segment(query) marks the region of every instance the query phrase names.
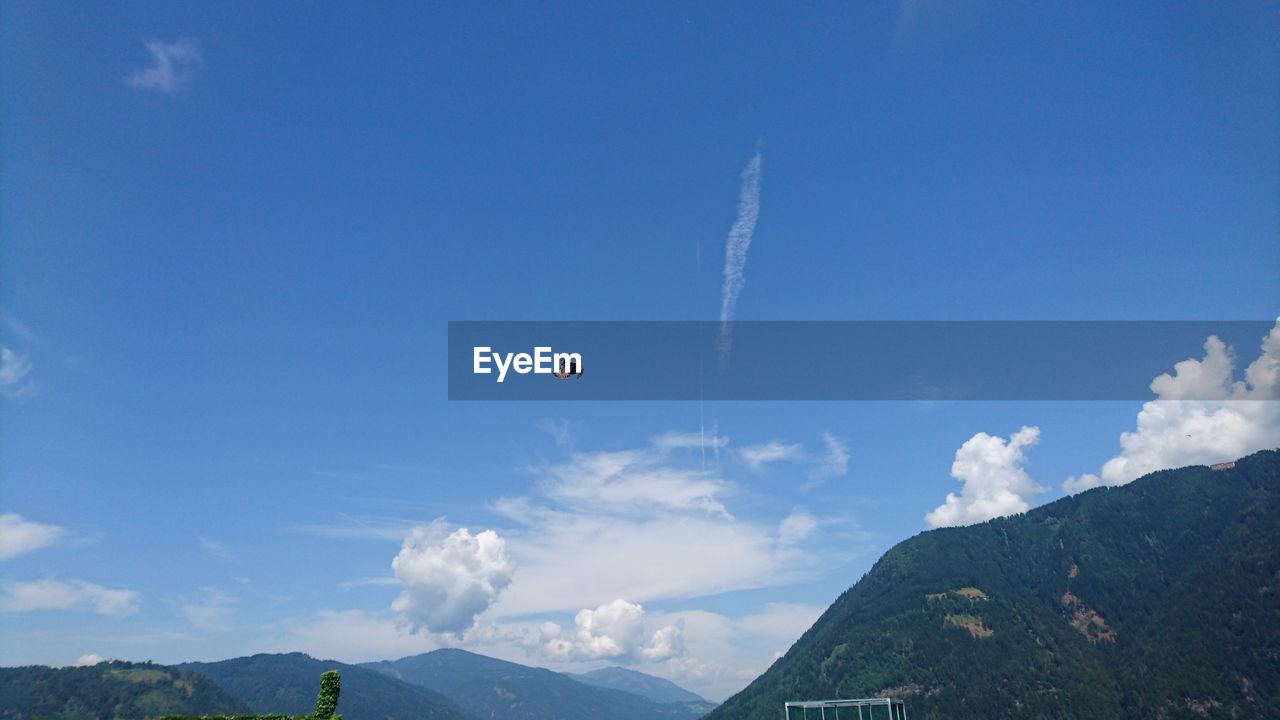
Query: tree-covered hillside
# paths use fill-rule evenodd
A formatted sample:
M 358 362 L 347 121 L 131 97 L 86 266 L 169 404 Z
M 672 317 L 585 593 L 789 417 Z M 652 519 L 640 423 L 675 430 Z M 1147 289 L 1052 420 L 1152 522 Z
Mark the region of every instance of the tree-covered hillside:
M 860 581 L 842 595 L 801 639 L 759 679 L 711 713 L 707 720 L 777 720 L 784 701 L 886 695 L 905 698 L 911 718 L 1238 718 L 1280 717 L 1280 451 L 1265 451 L 1241 460 L 1226 470 L 1192 467 L 1154 473 L 1123 487 L 1097 489 L 1017 515 L 973 526 L 925 532 L 894 547 Z
M 159 665 L 114 661 L 91 666 L 55 668 L 44 666 L 0 668 L 0 720 L 113 720 L 117 718 L 148 718 L 171 714 L 196 716 L 207 715 L 240 715 L 249 713 L 249 708 L 202 675 Z
M 330 669 L 339 669 L 342 678 L 341 715 L 352 720 L 471 720 L 454 703 L 439 694 L 368 669 L 331 661 L 321 661 L 301 653 L 263 654 L 209 663 L 189 663 L 178 667 L 205 675 L 258 713 L 278 713 L 292 715 L 304 715 L 312 712 L 316 702 L 316 682 L 321 673 Z

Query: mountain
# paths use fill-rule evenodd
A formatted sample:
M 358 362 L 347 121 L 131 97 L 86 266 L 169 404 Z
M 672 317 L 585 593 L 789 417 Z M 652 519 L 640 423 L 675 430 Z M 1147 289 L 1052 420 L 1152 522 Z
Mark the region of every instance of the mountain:
M 644 697 L 619 690 L 588 685 L 556 672 L 504 661 L 456 649 L 441 649 L 427 653 L 398 660 L 367 663 L 363 666 L 443 694 L 477 718 L 511 720 L 596 720 L 607 717 L 611 720 L 695 720 L 708 710 L 710 706 L 694 703 L 656 703 Z
M 784 701 L 886 695 L 905 698 L 910 718 L 1280 718 L 1280 451 L 1263 451 L 1222 469 L 1191 467 L 1154 473 L 1122 487 L 1096 489 L 1017 515 L 973 526 L 929 531 L 896 545 L 828 610 L 767 672 L 711 713 L 706 720 L 778 720 Z
M 53 720 L 91 720 L 138 719 L 173 714 L 194 716 L 207 715 L 241 715 L 250 711 L 247 706 L 201 675 L 155 664 L 112 661 L 91 666 L 55 668 L 44 666 L 0 668 L 0 720 L 30 720 L 38 717 Z
M 331 661 L 321 661 L 301 653 L 263 654 L 209 663 L 187 663 L 176 667 L 204 675 L 257 713 L 310 714 L 315 708 L 320 673 L 330 669 L 339 669 L 341 677 L 341 691 L 338 707 L 338 715 L 357 720 L 472 720 L 451 701 L 436 693 L 365 668 Z
M 710 704 L 705 699 L 667 680 L 636 671 L 615 666 L 600 669 L 580 674 L 564 673 L 577 681 L 590 685 L 620 690 L 645 697 L 657 703 L 676 703 L 681 702 Z

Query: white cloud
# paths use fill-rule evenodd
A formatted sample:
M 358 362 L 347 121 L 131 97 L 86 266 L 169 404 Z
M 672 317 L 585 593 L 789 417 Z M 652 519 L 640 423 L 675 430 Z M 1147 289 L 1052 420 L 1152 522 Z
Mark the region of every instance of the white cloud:
M 105 616 L 122 617 L 136 612 L 138 608 L 138 593 L 132 590 L 107 588 L 87 581 L 45 579 L 31 582 L 9 582 L 0 587 L 0 612 L 16 613 L 43 610 L 89 610 Z
M 202 588 L 200 592 L 201 596 L 198 601 L 187 603 L 180 607 L 180 613 L 195 629 L 205 631 L 215 631 L 224 629 L 226 625 L 226 620 L 230 616 L 235 599 L 217 588 Z
M 1100 473 L 1069 477 L 1062 485 L 1065 492 L 1077 492 L 1101 485 L 1121 485 L 1157 470 L 1197 464 L 1209 464 L 1238 458 L 1263 449 L 1280 447 L 1280 360 L 1280 321 L 1262 341 L 1259 356 L 1246 368 L 1243 380 L 1234 380 L 1234 352 L 1214 335 L 1205 340 L 1203 359 L 1188 359 L 1175 364 L 1173 375 L 1163 374 L 1153 380 L 1150 387 L 1157 399 L 1145 403 L 1137 417 L 1137 430 L 1120 435 L 1121 453 L 1105 462 Z
M 752 241 L 759 214 L 759 199 L 762 174 L 762 153 L 757 151 L 742 171 L 737 217 L 726 239 L 720 322 L 719 350 L 722 363 L 728 360 L 732 342 L 732 321 L 737 300 L 745 283 L 744 271 L 748 250 Z
M 1024 426 L 1007 440 L 981 432 L 974 435 L 957 450 L 951 471 L 952 476 L 964 484 L 960 494 L 948 493 L 945 503 L 926 515 L 925 520 L 932 527 L 966 525 L 1029 510 L 1031 497 L 1044 490 L 1033 482 L 1023 468 L 1024 450 L 1038 442 L 1040 430 L 1036 427 Z
M 146 43 L 146 47 L 152 57 L 153 65 L 130 73 L 125 79 L 126 84 L 135 88 L 147 90 L 154 90 L 166 93 L 174 93 L 186 86 L 193 71 L 202 64 L 202 56 L 198 47 L 194 41 L 180 40 L 170 43 L 154 40 Z
M 720 436 L 713 431 L 709 436 L 704 432 L 667 432 L 652 439 L 653 446 L 663 452 L 680 449 L 704 449 L 708 447 L 719 448 L 725 447 L 730 440 L 726 437 Z
M 361 610 L 323 610 L 303 621 L 286 623 L 284 635 L 272 641 L 272 650 L 279 652 L 301 651 L 316 657 L 329 658 L 352 663 L 398 658 L 430 651 L 440 647 L 441 636 L 424 633 L 412 633 L 394 618 Z
M 79 656 L 69 667 L 76 667 L 93 666 L 105 661 L 105 659 L 96 654 L 91 653 Z
M 680 623 L 667 625 L 651 631 L 646 626 L 643 606 L 619 598 L 593 609 L 582 609 L 576 614 L 573 629 L 569 631 L 552 622 L 542 623 L 533 644 L 545 656 L 557 662 L 603 660 L 626 664 L 658 662 L 685 654 Z
M 810 628 L 822 613 L 826 610 L 825 606 L 800 603 L 767 603 L 763 611 L 751 614 L 738 619 L 737 624 L 747 634 L 785 643 L 784 651 L 806 631 Z
M 512 552 L 522 569 L 508 593 L 495 605 L 494 612 L 500 616 L 565 610 L 569 602 L 579 607 L 602 603 L 617 597 L 628 597 L 643 602 L 659 599 L 688 598 L 736 590 L 786 584 L 803 576 L 809 569 L 809 557 L 799 548 L 780 544 L 771 526 L 710 516 L 664 512 L 640 519 L 599 513 L 569 512 L 526 506 L 527 527 L 511 534 Z
M 55 525 L 35 522 L 24 519 L 19 513 L 0 514 L 0 560 L 6 560 L 21 554 L 52 545 L 67 535 L 65 529 Z
M 809 474 L 812 481 L 819 481 L 826 478 L 841 476 L 845 475 L 848 470 L 849 453 L 847 443 L 843 440 L 826 431 L 822 437 L 825 448 L 825 452 Z
M 215 541 L 203 536 L 198 536 L 196 539 L 200 548 L 210 555 L 222 560 L 230 560 L 234 559 L 234 554 L 222 543 Z
M 393 572 L 403 585 L 403 591 L 392 604 L 392 609 L 413 632 L 423 630 L 433 633 L 460 635 L 473 626 L 478 615 L 486 610 L 512 581 L 514 567 L 506 554 L 505 541 L 491 529 L 473 535 L 464 527 L 447 535 L 443 520 L 430 525 L 417 527 L 404 540 L 400 551 L 392 563 Z
M 565 463 L 538 469 L 540 497 L 501 498 L 492 508 L 517 524 L 504 533 L 521 573 L 492 610 L 497 618 L 599 606 L 620 597 L 636 602 L 695 597 L 729 591 L 784 584 L 796 580 L 811 569 L 810 559 L 800 543 L 801 518 L 781 529 L 779 517 L 765 522 L 736 519 L 725 504 L 736 491 L 732 483 L 696 466 L 696 458 L 671 458 L 656 440 L 650 446 L 632 450 L 571 454 Z
M 17 352 L 6 346 L 0 346 L 0 395 L 14 399 L 27 397 L 35 393 L 37 388 L 35 382 L 28 377 L 33 369 L 33 365 L 26 354 Z
M 544 490 L 549 497 L 565 505 L 573 507 L 610 510 L 623 513 L 651 508 L 663 508 L 673 510 L 694 510 L 729 517 L 727 510 L 717 497 L 727 492 L 727 484 L 707 471 L 680 469 L 661 464 L 661 454 L 648 450 L 627 450 L 623 451 L 574 454 L 570 462 L 544 468 Z
M 329 610 L 290 627 L 276 647 L 353 661 L 415 654 L 441 646 L 460 646 L 518 662 L 537 661 L 577 672 L 594 663 L 643 665 L 646 671 L 692 685 L 708 695 L 722 697 L 746 684 L 803 630 L 796 627 L 822 610 L 773 607 L 738 621 L 702 611 L 646 612 L 650 602 L 692 599 L 730 591 L 792 584 L 814 569 L 810 552 L 815 530 L 835 521 L 815 517 L 804 509 L 753 519 L 736 518 L 728 506 L 739 490 L 731 481 L 699 467 L 694 433 L 665 433 L 636 449 L 568 453 L 561 462 L 530 469 L 536 476 L 532 495 L 501 498 L 490 507 L 510 522 L 489 532 L 504 552 L 486 554 L 479 549 L 481 535 L 451 534 L 441 520 L 407 538 L 392 568 L 405 591 L 387 614 Z
M 817 518 L 803 509 L 797 508 L 780 523 L 779 530 L 779 542 L 785 545 L 793 545 L 808 539 L 819 524 Z
M 342 515 L 344 522 L 336 523 L 299 525 L 291 527 L 291 531 L 316 537 L 336 539 L 371 540 L 386 540 L 399 542 L 416 527 L 414 522 L 401 519 L 377 517 L 355 517 Z
M 538 428 L 549 435 L 557 447 L 568 449 L 572 449 L 573 445 L 573 435 L 568 421 L 556 418 L 543 418 L 536 423 Z
M 653 621 L 669 624 L 680 622 L 687 654 L 647 668 L 645 672 L 667 678 L 713 700 L 722 699 L 738 691 L 761 674 L 807 630 L 826 609 L 826 605 L 812 605 L 800 603 L 771 602 L 758 610 L 736 618 L 702 610 L 682 610 L 654 616 Z
M 268 642 L 268 651 L 297 651 L 347 662 L 361 662 L 419 654 L 444 646 L 462 646 L 493 657 L 575 671 L 600 663 L 640 665 L 649 674 L 668 678 L 709 698 L 721 699 L 739 690 L 765 670 L 777 654 L 786 650 L 824 612 L 826 606 L 797 603 L 768 603 L 760 609 L 736 618 L 696 609 L 667 612 L 633 612 L 634 603 L 611 601 L 589 611 L 590 615 L 568 627 L 529 620 L 479 622 L 461 638 L 423 633 L 412 634 L 391 616 L 359 610 L 323 610 L 302 621 L 284 623 L 282 634 Z M 585 638 L 577 636 L 585 626 Z
M 805 456 L 802 447 L 796 443 L 789 444 L 776 441 L 771 441 L 765 443 L 743 447 L 738 452 L 743 461 L 753 470 L 758 470 L 766 464 L 774 462 L 787 461 L 794 462 L 802 460 Z

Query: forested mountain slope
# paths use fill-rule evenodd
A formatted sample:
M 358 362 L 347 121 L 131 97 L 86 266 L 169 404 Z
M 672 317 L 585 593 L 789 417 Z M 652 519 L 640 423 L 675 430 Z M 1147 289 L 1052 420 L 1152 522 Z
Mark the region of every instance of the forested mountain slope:
M 865 577 L 844 593 L 800 640 L 762 676 L 710 714 L 708 720 L 777 720 L 785 700 L 888 695 L 905 698 L 911 718 L 1045 718 L 1280 717 L 1280 451 L 1264 451 L 1243 459 L 1228 469 L 1189 467 L 1150 474 L 1126 486 L 1096 489 L 1014 516 L 968 527 L 933 530 L 904 541 L 885 554 Z

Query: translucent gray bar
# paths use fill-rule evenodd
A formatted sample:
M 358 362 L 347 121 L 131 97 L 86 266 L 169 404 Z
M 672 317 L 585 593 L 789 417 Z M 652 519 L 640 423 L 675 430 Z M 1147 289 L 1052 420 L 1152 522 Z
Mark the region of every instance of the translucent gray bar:
M 1150 382 L 1182 360 L 1202 357 L 1205 339 L 1213 334 L 1236 348 L 1242 358 L 1251 358 L 1276 321 L 744 321 L 732 323 L 729 355 L 721 353 L 721 323 L 713 321 L 451 321 L 448 326 L 448 399 L 452 400 L 1151 400 Z M 516 367 L 531 368 L 537 347 L 549 348 L 541 369 L 554 370 L 551 353 L 578 353 L 582 374 L 561 379 L 551 372 L 516 372 Z M 528 353 L 529 364 L 511 364 L 501 382 L 494 353 L 504 358 Z M 476 374 L 476 348 L 491 348 L 482 366 L 491 372 Z

